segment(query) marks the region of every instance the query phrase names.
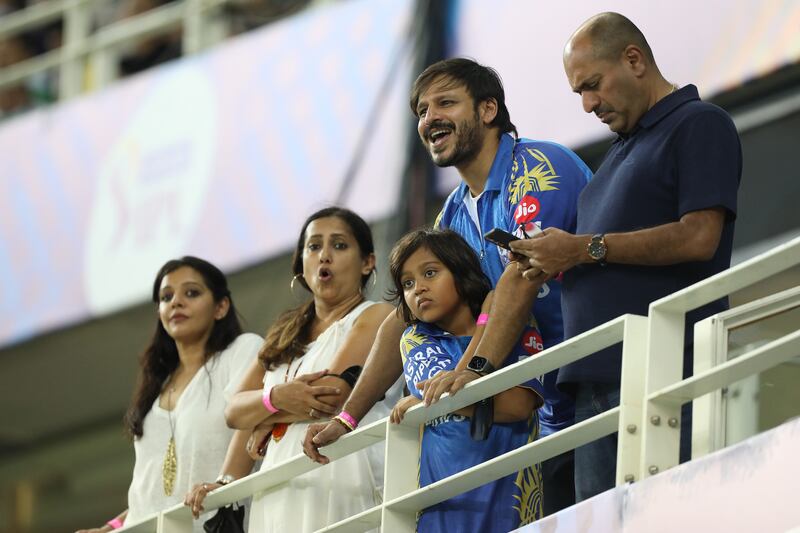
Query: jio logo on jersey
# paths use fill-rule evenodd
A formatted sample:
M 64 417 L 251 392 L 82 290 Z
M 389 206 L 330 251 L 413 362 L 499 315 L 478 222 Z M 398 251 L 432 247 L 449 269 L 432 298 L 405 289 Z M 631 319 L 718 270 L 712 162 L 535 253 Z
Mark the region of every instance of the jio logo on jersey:
M 530 354 L 534 354 L 544 350 L 542 338 L 538 331 L 534 330 L 530 330 L 526 331 L 522 338 L 522 347 Z
M 540 203 L 538 199 L 529 195 L 523 198 L 518 205 L 515 211 L 514 216 L 516 223 L 519 225 L 525 224 L 531 221 L 538 216 L 540 209 Z

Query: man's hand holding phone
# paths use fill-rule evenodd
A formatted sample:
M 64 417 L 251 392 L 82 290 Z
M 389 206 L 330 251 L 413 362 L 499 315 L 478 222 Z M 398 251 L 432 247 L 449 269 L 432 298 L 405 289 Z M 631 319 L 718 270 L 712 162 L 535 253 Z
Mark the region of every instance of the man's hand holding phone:
M 549 279 L 557 276 L 582 262 L 582 255 L 586 254 L 586 239 L 569 233 L 554 227 L 549 227 L 531 239 L 517 240 L 509 244 L 512 252 L 518 257 L 524 258 L 519 264 L 525 278 L 530 279 L 543 274 Z
M 484 234 L 484 238 L 488 241 L 508 251 L 510 260 L 526 265 L 527 265 L 527 257 L 513 251 L 510 243 L 514 241 L 524 240 L 517 236 L 499 228 L 495 228 Z M 541 229 L 537 226 L 534 226 L 534 235 L 541 233 Z

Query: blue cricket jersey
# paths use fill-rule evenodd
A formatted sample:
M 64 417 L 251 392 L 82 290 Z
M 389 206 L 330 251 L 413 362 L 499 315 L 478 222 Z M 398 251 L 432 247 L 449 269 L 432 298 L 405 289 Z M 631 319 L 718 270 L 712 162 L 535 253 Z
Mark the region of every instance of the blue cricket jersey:
M 503 134 L 483 192 L 476 204 L 481 227 L 477 228 L 469 213 L 464 201 L 470 190 L 463 182 L 449 195 L 435 223 L 436 228 L 449 228 L 460 234 L 480 256 L 482 268 L 495 286 L 509 261 L 507 255 L 495 245 L 483 239 L 483 234 L 496 227 L 523 237 L 523 229 L 530 236 L 539 228 L 555 227 L 573 233 L 576 229 L 578 195 L 591 179 L 591 172 L 578 156 L 564 146 L 551 142 L 522 139 L 515 141 L 511 135 Z M 561 306 L 561 282 L 551 279 L 543 286 L 533 307 L 533 314 L 543 338 L 543 347 L 548 348 L 561 342 L 564 336 Z M 557 371 L 553 371 L 543 377 L 545 405 L 539 411 L 542 437 L 571 425 L 574 418 L 574 405 L 571 398 L 558 390 L 556 386 Z
M 491 482 L 422 511 L 418 518 L 417 531 L 425 533 L 472 531 L 504 533 L 541 518 L 541 478 L 538 465 L 532 465 L 518 472 Z M 538 435 L 538 418 L 535 410 L 528 419 L 513 423 L 494 423 L 486 440 L 476 441 L 470 437 L 470 419 L 461 415 L 449 414 L 427 422 L 422 433 L 419 472 L 419 486 L 425 486 L 522 446 L 536 439 Z M 408 327 L 401 338 L 401 350 L 406 383 L 412 394 L 421 399 L 421 395 L 415 384 L 435 376 L 439 371 L 454 369 L 472 338 L 453 336 L 434 325 L 420 322 Z M 527 329 L 502 366 L 517 362 L 521 358 L 531 355 L 527 344 L 532 331 Z M 521 384 L 541 394 L 541 384 L 537 379 Z

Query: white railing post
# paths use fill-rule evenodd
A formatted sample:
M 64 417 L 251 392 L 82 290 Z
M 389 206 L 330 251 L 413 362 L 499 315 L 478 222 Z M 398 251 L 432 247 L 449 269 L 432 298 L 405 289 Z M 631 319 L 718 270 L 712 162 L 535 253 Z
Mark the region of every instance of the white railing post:
M 81 93 L 84 79 L 85 49 L 91 26 L 90 0 L 72 0 L 65 9 L 64 16 L 64 40 L 61 49 L 62 62 L 59 71 L 59 100 L 69 99 Z
M 385 503 L 418 489 L 418 480 L 420 449 L 421 427 L 412 425 L 387 423 L 385 462 L 384 489 L 381 529 L 381 533 L 413 533 L 416 529 L 416 513 L 387 507 Z
M 203 47 L 204 19 L 203 0 L 184 0 L 184 14 L 182 44 L 182 54 L 185 56 L 199 52 Z
M 642 430 L 640 471 L 643 479 L 679 464 L 681 404 L 674 401 L 661 401 L 655 402 L 648 399 L 650 394 L 682 380 L 684 340 L 685 311 L 677 310 L 651 305 L 650 309 L 645 368 L 644 411 L 642 421 Z
M 692 459 L 698 458 L 721 448 L 723 444 L 720 438 L 724 426 L 721 414 L 722 402 L 722 390 L 716 390 L 693 401 L 692 427 Z M 717 356 L 720 344 L 725 339 L 720 339 L 716 315 L 695 323 L 694 330 L 694 352 L 693 375 L 698 375 L 709 370 L 718 364 Z
M 643 479 L 640 470 L 642 423 L 644 408 L 643 404 L 647 340 L 647 318 L 628 314 L 625 318 L 622 352 L 622 366 L 620 386 L 620 411 L 618 436 L 616 486 Z

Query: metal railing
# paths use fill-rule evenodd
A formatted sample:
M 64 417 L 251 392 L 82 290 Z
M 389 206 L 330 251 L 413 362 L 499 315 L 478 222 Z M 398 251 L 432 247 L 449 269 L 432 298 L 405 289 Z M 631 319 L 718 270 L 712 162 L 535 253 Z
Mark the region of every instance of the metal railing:
M 180 0 L 105 26 L 91 33 L 93 9 L 101 0 L 50 0 L 4 16 L 0 20 L 0 38 L 15 36 L 41 27 L 59 19 L 63 20 L 63 43 L 61 47 L 4 68 L 0 73 L 0 89 L 17 84 L 36 74 L 57 69 L 59 82 L 59 100 L 65 100 L 83 92 L 87 73 L 91 72 L 94 89 L 105 87 L 119 76 L 117 67 L 122 47 L 154 35 L 162 34 L 178 28 L 182 29 L 182 44 L 183 56 L 196 53 L 224 39 L 228 34 L 225 18 L 217 15 L 218 9 L 230 0 Z
M 401 424 L 394 425 L 383 419 L 355 431 L 324 450 L 332 461 L 386 439 L 384 502 L 321 530 L 327 532 L 356 532 L 380 527 L 382 531 L 395 533 L 415 530 L 417 512 L 463 492 L 618 431 L 617 484 L 641 480 L 678 464 L 681 406 L 741 379 L 760 372 L 800 354 L 800 331 L 793 331 L 735 359 L 710 367 L 710 355 L 695 353 L 700 362 L 691 378 L 681 379 L 685 313 L 800 264 L 800 237 L 768 252 L 651 304 L 648 317 L 625 315 L 513 365 L 471 383 L 455 396 L 444 396 L 441 401 L 427 408 L 421 405 L 410 408 Z M 619 342 L 623 344 L 620 406 L 420 489 L 417 485 L 420 424 L 491 396 Z M 268 469 L 248 476 L 210 493 L 203 504 L 208 511 L 243 499 L 319 467 L 302 454 Z M 122 529 L 127 532 L 189 533 L 192 529 L 192 518 L 187 508 L 180 504 Z M 775 307 L 774 299 L 767 298 L 763 305 Z M 709 349 L 709 342 L 699 349 Z

